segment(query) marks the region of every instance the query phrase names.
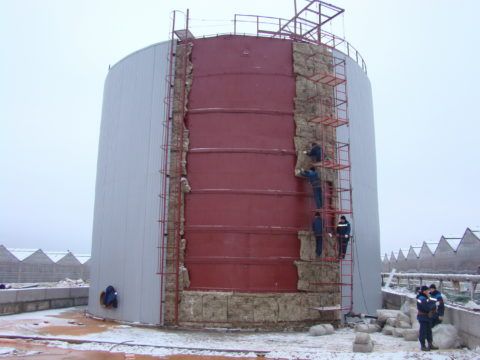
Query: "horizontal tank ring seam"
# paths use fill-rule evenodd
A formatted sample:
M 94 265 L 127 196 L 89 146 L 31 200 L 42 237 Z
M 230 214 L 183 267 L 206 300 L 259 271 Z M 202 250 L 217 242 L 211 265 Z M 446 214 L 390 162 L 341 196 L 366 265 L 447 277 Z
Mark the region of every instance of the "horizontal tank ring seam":
M 300 192 L 277 190 L 267 190 L 245 189 L 197 189 L 193 190 L 193 188 L 190 193 L 193 194 L 240 194 L 263 195 L 267 195 L 290 196 L 306 196 L 311 197 L 311 194 L 304 192 Z
M 252 264 L 259 265 L 268 265 L 283 264 L 287 263 L 289 264 L 298 259 L 298 257 L 264 257 L 260 258 L 256 257 L 255 258 L 249 257 L 215 257 L 201 256 L 191 257 L 185 256 L 185 264 L 192 263 L 204 263 L 208 264 L 210 263 L 243 264 L 248 265 Z
M 280 149 L 271 149 L 249 148 L 193 148 L 188 150 L 188 153 L 247 153 L 262 154 L 285 155 L 296 155 L 296 152 L 294 150 Z
M 243 76 L 247 75 L 258 76 L 266 76 L 283 77 L 294 78 L 296 74 L 292 73 L 288 73 L 270 72 L 253 72 L 246 71 L 242 72 L 220 72 L 216 73 L 200 74 L 194 74 L 194 79 L 196 78 L 219 77 L 232 76 L 236 76 L 240 75 Z
M 260 234 L 297 234 L 301 230 L 305 230 L 305 229 L 289 227 L 274 226 L 270 227 L 264 226 L 235 226 L 213 225 L 187 225 L 185 227 L 186 231 L 193 232 L 212 232 L 235 233 Z
M 285 111 L 265 109 L 245 108 L 198 108 L 196 109 L 189 109 L 188 112 L 190 114 L 197 114 L 220 113 L 246 113 L 270 115 L 285 115 L 292 116 L 294 115 L 293 111 Z

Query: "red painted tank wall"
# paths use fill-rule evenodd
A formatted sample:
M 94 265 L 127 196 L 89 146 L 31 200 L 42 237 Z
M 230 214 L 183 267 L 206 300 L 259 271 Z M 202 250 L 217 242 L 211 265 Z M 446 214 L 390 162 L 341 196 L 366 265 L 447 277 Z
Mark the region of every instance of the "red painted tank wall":
M 312 215 L 311 190 L 306 182 L 294 177 L 295 155 L 293 138 L 295 130 L 293 115 L 295 80 L 292 67 L 292 43 L 284 40 L 237 36 L 220 37 L 195 40 L 192 53 L 193 83 L 189 96 L 187 120 L 190 142 L 187 163 L 188 180 L 193 190 L 185 197 L 185 236 L 187 243 L 185 263 L 189 271 L 191 285 L 189 290 L 230 290 L 250 292 L 297 292 L 297 272 L 293 262 L 300 257 L 297 230 L 309 228 Z

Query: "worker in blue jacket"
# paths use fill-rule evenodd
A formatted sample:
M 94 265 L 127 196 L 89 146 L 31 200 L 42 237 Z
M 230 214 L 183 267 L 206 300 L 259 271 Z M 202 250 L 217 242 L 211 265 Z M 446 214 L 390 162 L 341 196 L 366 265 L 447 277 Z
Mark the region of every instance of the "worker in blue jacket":
M 314 163 L 322 161 L 322 149 L 317 143 L 313 143 L 312 142 L 310 151 L 304 151 L 304 153 L 310 157 L 312 162 L 314 162 Z
M 315 215 L 314 219 L 312 223 L 312 229 L 316 239 L 316 255 L 321 257 L 323 245 L 323 228 L 322 219 L 319 212 L 316 212 Z
M 441 323 L 442 323 L 444 315 L 445 308 L 444 304 L 444 300 L 440 291 L 437 290 L 435 284 L 431 284 L 429 288 L 430 290 L 430 297 L 436 300 L 436 310 L 431 319 L 432 323 L 432 328 Z
M 422 286 L 417 296 L 417 319 L 420 325 L 419 334 L 419 339 L 421 346 L 421 351 L 428 351 L 438 349 L 437 347 L 433 346 L 432 330 L 432 326 L 431 315 L 435 312 L 436 306 L 436 300 L 429 296 L 429 288 L 426 286 Z M 425 344 L 425 339 L 428 343 L 428 348 Z
M 313 193 L 315 201 L 316 207 L 318 209 L 322 208 L 322 193 L 320 180 L 319 175 L 314 167 L 311 167 L 310 170 L 301 170 L 300 175 L 307 178 L 309 181 L 313 189 Z
M 339 253 L 339 259 L 344 259 L 347 251 L 348 243 L 350 238 L 351 226 L 350 224 L 344 215 L 340 216 L 340 220 L 337 225 L 336 231 L 338 243 Z

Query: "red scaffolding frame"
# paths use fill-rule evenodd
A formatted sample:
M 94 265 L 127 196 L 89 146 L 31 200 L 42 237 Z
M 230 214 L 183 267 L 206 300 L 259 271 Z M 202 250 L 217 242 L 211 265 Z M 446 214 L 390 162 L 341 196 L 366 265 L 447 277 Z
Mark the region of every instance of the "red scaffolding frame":
M 322 97 L 314 96 L 307 100 L 318 104 L 319 113 L 308 121 L 317 125 L 317 132 L 318 144 L 322 150 L 322 159 L 312 165 L 317 168 L 321 178 L 323 208 L 314 210 L 321 215 L 324 233 L 323 251 L 321 257 L 314 262 L 320 265 L 325 262 L 339 262 L 339 275 L 338 282 L 318 281 L 310 284 L 320 288 L 330 286 L 340 286 L 340 305 L 338 309 L 349 313 L 353 306 L 353 248 L 352 243 L 354 236 L 350 236 L 349 246 L 343 259 L 340 255 L 340 238 L 331 239 L 336 236 L 337 222 L 342 215 L 346 215 L 353 219 L 351 176 L 351 161 L 350 156 L 347 81 L 346 60 L 338 57 L 330 48 L 326 48 L 320 61 L 322 70 L 306 78 L 318 84 L 323 84 L 331 95 Z M 338 129 L 344 129 L 342 141 L 338 140 L 339 134 Z M 333 307 L 328 307 L 320 310 L 331 311 Z M 332 173 L 334 181 L 331 181 Z M 325 175 L 329 172 L 330 176 Z

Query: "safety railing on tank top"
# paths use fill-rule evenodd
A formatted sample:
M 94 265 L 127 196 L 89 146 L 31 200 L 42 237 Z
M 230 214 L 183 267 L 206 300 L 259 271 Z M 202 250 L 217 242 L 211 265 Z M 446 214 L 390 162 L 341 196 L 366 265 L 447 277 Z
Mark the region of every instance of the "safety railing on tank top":
M 234 35 L 252 35 L 264 37 L 273 37 L 296 40 L 314 44 L 322 44 L 332 49 L 334 49 L 346 55 L 357 63 L 366 74 L 367 72 L 367 67 L 363 58 L 357 50 L 348 42 L 342 38 L 322 29 L 319 33 L 317 29 L 318 23 L 307 21 L 303 19 L 299 19 L 293 23 L 288 19 L 279 18 L 255 15 L 234 14 Z
M 348 42 L 343 38 L 322 29 L 320 33 L 317 31 L 313 31 L 316 27 L 314 22 L 311 23 L 304 20 L 298 20 L 293 31 L 280 31 L 285 24 L 291 20 L 287 19 L 256 15 L 234 14 L 234 20 L 223 20 L 191 19 L 191 23 L 189 29 L 193 34 L 195 38 L 205 38 L 226 35 L 238 35 L 264 37 L 271 37 L 294 40 L 314 44 L 322 44 L 331 49 L 334 49 L 354 60 L 367 75 L 367 66 L 361 54 Z M 215 33 L 207 33 L 209 27 L 219 27 L 224 28 L 231 25 L 233 21 L 233 32 L 225 31 L 219 31 Z M 207 25 L 203 22 L 209 23 L 218 21 L 222 24 Z

